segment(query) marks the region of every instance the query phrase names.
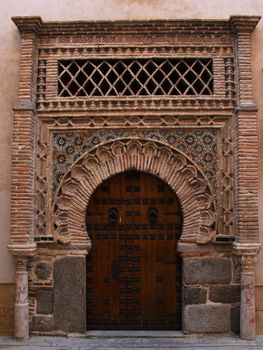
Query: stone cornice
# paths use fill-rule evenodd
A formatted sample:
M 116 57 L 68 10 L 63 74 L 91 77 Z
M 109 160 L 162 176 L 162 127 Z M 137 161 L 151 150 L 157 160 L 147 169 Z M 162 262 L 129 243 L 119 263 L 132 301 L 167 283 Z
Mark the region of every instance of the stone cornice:
M 30 101 L 20 101 L 13 107 L 13 111 L 31 111 L 35 113 L 36 112 L 36 108 L 35 104 Z
M 237 32 L 252 32 L 260 20 L 262 18 L 259 16 L 231 16 L 230 18 L 230 22 L 232 25 L 233 29 Z
M 135 20 L 131 21 L 119 20 L 117 21 L 95 21 L 63 22 L 48 22 L 44 23 L 42 33 L 45 34 L 57 34 L 60 30 L 64 34 L 73 34 L 98 35 L 106 35 L 115 34 L 132 35 L 136 34 L 145 35 L 168 35 L 172 33 L 189 34 L 200 32 L 214 32 L 217 26 L 224 30 L 228 26 L 228 21 L 204 20 Z
M 239 112 L 241 111 L 252 112 L 256 112 L 258 111 L 258 107 L 254 103 L 246 104 L 242 103 L 235 109 Z
M 98 34 L 103 35 L 116 34 L 118 33 L 126 35 L 140 34 L 141 35 L 159 35 L 173 33 L 187 34 L 200 33 L 209 33 L 223 35 L 222 31 L 226 31 L 230 32 L 232 27 L 236 31 L 252 31 L 260 20 L 260 16 L 231 16 L 229 20 L 208 19 L 208 20 L 197 19 L 177 20 L 135 20 L 131 21 L 127 20 L 105 21 L 81 21 L 61 22 L 57 21 L 51 22 L 42 22 L 41 17 L 35 16 L 29 16 L 21 17 L 17 16 L 12 18 L 13 22 L 15 23 L 21 33 L 28 32 L 33 32 L 45 35 L 70 34 L 79 35 L 83 34 L 88 35 L 94 35 Z
M 24 17 L 14 16 L 16 17 L 11 17 L 12 20 L 16 25 L 20 32 L 21 33 L 34 33 L 38 34 L 40 32 L 42 24 L 42 18 L 37 16 L 31 17 L 32 16 Z

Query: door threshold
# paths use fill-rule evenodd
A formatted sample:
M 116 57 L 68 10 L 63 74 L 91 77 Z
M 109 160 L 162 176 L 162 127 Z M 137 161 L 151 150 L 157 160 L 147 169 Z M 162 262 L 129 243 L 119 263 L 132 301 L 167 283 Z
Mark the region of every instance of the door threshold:
M 164 331 L 162 330 L 88 330 L 85 334 L 73 333 L 68 334 L 69 339 L 70 338 L 76 337 L 91 338 L 174 338 L 191 337 L 191 335 L 187 335 L 182 332 L 183 331 L 173 330 Z

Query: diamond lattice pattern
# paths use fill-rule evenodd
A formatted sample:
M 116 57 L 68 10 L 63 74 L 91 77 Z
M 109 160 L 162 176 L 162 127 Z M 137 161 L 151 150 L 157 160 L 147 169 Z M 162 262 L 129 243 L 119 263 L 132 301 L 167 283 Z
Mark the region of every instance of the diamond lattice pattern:
M 100 59 L 78 60 L 62 60 L 58 62 L 58 95 L 62 97 L 89 96 L 133 96 L 168 95 L 172 96 L 177 95 L 209 95 L 213 94 L 213 74 L 212 59 L 204 58 L 186 58 L 182 59 L 174 58 L 161 58 L 143 59 Z

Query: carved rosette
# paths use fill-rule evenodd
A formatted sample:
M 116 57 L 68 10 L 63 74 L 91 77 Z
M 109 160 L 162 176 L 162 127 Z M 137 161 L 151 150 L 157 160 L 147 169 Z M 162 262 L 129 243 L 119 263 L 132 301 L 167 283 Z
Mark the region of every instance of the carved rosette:
M 52 233 L 56 241 L 64 243 L 80 243 L 90 241 L 86 229 L 86 209 L 91 195 L 102 182 L 113 175 L 132 169 L 152 174 L 159 177 L 173 189 L 179 198 L 182 208 L 184 220 L 181 241 L 186 242 L 209 243 L 216 234 L 215 229 L 216 207 L 214 197 L 209 183 L 202 171 L 185 155 L 181 152 L 160 142 L 155 142 L 143 139 L 122 139 L 97 146 L 86 153 L 79 159 L 75 163 L 63 178 L 55 196 L 53 210 L 54 229 Z

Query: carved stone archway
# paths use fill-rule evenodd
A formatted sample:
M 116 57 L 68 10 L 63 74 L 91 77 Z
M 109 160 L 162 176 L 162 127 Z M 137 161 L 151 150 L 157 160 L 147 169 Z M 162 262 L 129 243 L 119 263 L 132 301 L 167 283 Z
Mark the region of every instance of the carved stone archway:
M 54 238 L 58 241 L 64 243 L 81 243 L 86 242 L 88 238 L 85 225 L 87 204 L 93 192 L 104 180 L 118 173 L 133 169 L 150 173 L 159 177 L 169 185 L 177 195 L 181 203 L 184 221 L 181 242 L 207 243 L 211 241 L 215 234 L 215 228 L 216 208 L 214 198 L 209 183 L 200 169 L 186 156 L 181 152 L 160 142 L 156 142 L 140 139 L 122 139 L 113 142 L 109 142 L 94 148 L 86 153 L 75 163 L 64 177 L 54 199 Z
M 17 259 L 15 318 L 15 336 L 24 339 L 29 336 L 29 330 L 43 334 L 61 332 L 86 332 L 86 316 L 85 275 L 87 247 L 90 243 L 86 230 L 86 208 L 93 192 L 104 180 L 115 174 L 134 169 L 158 176 L 175 191 L 181 203 L 184 220 L 183 232 L 177 248 L 183 259 L 183 330 L 190 333 L 235 332 L 245 339 L 253 339 L 255 335 L 255 264 L 260 245 L 258 239 L 257 108 L 254 104 L 252 93 L 251 34 L 260 19 L 256 16 L 232 16 L 227 20 L 163 20 L 100 22 L 42 22 L 41 17 L 18 17 L 12 18 L 21 33 L 21 57 L 18 102 L 14 108 L 14 119 L 12 153 L 11 240 L 9 248 Z M 97 62 L 96 73 L 101 64 L 109 66 L 112 73 L 116 64 L 124 65 L 129 70 L 130 61 L 137 62 L 143 71 L 148 64 L 157 68 L 159 76 L 167 75 L 161 67 L 167 63 L 174 71 L 179 62 L 185 67 L 172 84 L 178 88 L 174 95 L 163 86 L 160 94 L 159 85 L 151 94 L 143 77 L 140 81 L 141 94 L 129 88 L 135 78 L 126 83 L 130 95 L 118 90 L 113 95 L 100 86 L 101 95 L 85 90 L 86 79 L 77 89 L 74 69 L 81 73 L 84 66 Z M 84 145 L 67 155 L 66 149 L 74 144 L 73 138 L 81 136 Z M 65 148 L 56 146 L 55 139 L 69 133 Z M 199 142 L 186 142 L 186 133 Z M 188 87 L 178 87 L 183 78 Z M 206 72 L 204 78 L 200 79 L 199 69 Z M 102 136 L 98 142 L 93 142 L 99 132 Z M 185 79 L 189 73 L 197 79 Z M 73 71 L 67 83 L 70 66 Z M 151 80 L 153 74 L 149 71 L 148 76 Z M 120 69 L 118 79 L 123 75 Z

